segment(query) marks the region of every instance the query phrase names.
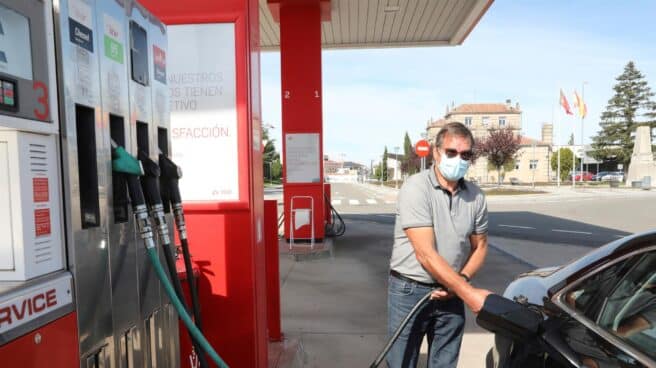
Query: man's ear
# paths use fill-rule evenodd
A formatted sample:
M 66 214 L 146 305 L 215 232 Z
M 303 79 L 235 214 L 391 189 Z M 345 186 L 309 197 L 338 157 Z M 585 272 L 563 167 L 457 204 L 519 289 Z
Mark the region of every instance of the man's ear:
M 439 160 L 440 156 L 439 151 L 437 146 L 433 146 L 433 159 L 435 163 L 439 163 Z

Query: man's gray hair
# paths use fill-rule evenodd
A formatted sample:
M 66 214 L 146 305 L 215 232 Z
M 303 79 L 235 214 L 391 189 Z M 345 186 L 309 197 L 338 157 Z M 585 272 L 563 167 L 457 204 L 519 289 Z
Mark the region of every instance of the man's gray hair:
M 474 147 L 475 141 L 473 136 L 470 130 L 463 124 L 459 122 L 450 122 L 443 127 L 438 133 L 435 140 L 435 146 L 439 148 L 442 144 L 446 135 L 462 137 L 469 139 L 472 147 Z

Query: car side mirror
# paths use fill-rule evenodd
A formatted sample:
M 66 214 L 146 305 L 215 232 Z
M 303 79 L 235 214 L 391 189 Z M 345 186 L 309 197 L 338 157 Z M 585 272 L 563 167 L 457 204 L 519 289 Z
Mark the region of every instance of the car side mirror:
M 541 315 L 525 306 L 495 294 L 490 294 L 485 300 L 483 307 L 479 313 L 476 320 L 477 324 L 483 328 L 499 335 L 515 340 L 521 340 L 530 339 L 536 337 L 543 319 Z

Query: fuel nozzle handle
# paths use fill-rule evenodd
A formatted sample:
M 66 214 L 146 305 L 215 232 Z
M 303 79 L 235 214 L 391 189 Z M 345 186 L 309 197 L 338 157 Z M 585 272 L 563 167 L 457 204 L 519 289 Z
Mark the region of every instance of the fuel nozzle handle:
M 118 145 L 112 139 L 111 143 L 112 147 L 112 165 L 113 171 L 117 172 L 126 176 L 128 192 L 140 235 L 146 248 L 155 248 L 152 229 L 148 215 L 146 203 L 140 183 L 139 178 L 143 173 L 143 169 L 139 161 L 128 153 L 124 148 Z
M 182 202 L 180 193 L 179 188 L 179 180 L 182 176 L 182 172 L 179 166 L 176 165 L 172 160 L 162 153 L 159 153 L 159 164 L 162 178 L 167 182 L 168 192 L 170 200 L 174 204 L 179 204 Z
M 160 153 L 159 160 L 162 176 L 165 182 L 172 209 L 173 209 L 174 217 L 181 241 L 185 241 L 187 239 L 187 235 L 182 204 L 182 201 L 179 188 L 179 180 L 182 176 L 182 170 L 173 161 L 164 154 Z
M 157 163 L 151 159 L 144 151 L 140 150 L 138 152 L 138 158 L 144 170 L 144 175 L 141 179 L 141 183 L 148 206 L 162 205 L 162 201 L 160 193 L 158 180 L 160 175 L 160 169 Z

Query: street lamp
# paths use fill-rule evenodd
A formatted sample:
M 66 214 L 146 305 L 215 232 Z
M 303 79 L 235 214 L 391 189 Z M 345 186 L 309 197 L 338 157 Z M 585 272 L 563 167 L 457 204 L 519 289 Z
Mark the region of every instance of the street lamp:
M 536 143 L 534 140 L 532 143 L 533 158 L 532 173 L 532 188 L 535 188 L 535 171 L 537 167 L 536 152 Z

